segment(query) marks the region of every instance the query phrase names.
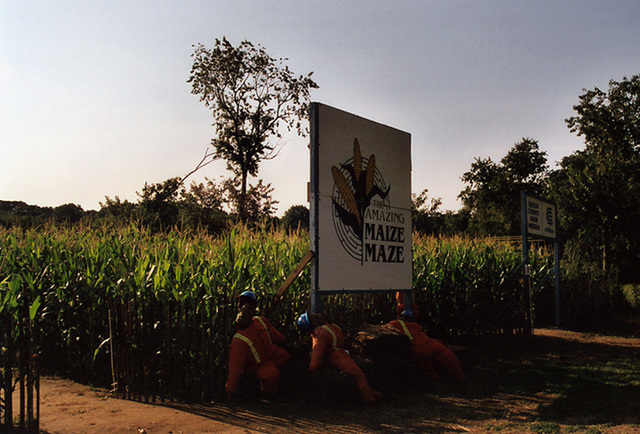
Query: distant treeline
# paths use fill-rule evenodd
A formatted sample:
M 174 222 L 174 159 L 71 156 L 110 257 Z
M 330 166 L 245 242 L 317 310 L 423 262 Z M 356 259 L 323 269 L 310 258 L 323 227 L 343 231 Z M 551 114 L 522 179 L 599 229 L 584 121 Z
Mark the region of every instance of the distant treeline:
M 56 207 L 43 207 L 35 205 L 30 205 L 20 201 L 4 201 L 0 200 L 0 224 L 6 227 L 13 226 L 31 227 L 41 225 L 51 221 L 60 222 L 68 222 L 75 223 L 87 215 L 97 214 L 96 211 L 84 211 L 80 206 L 72 204 L 67 204 Z
M 236 220 L 235 215 L 227 212 L 218 207 L 212 208 L 184 201 L 156 203 L 151 206 L 145 202 L 134 203 L 116 198 L 114 199 L 107 198 L 105 203 L 101 203 L 101 210 L 85 210 L 79 205 L 70 203 L 54 207 L 45 207 L 28 204 L 22 201 L 10 201 L 0 200 L 0 226 L 7 227 L 35 228 L 53 224 L 90 224 L 100 221 L 108 221 L 116 223 L 138 223 L 142 226 L 157 230 L 167 230 L 177 227 L 183 229 L 203 229 L 213 234 L 221 232 Z M 254 223 L 283 229 L 308 229 L 309 212 L 307 206 L 295 205 L 287 210 L 282 217 L 264 216 Z

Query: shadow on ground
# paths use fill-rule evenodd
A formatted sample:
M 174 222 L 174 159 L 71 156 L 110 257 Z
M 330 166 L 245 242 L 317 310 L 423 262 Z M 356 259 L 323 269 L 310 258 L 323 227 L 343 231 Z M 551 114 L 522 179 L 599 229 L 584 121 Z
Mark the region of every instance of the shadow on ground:
M 516 427 L 543 421 L 566 425 L 640 425 L 640 339 L 621 341 L 583 334 L 539 330 L 533 337 L 491 338 L 477 339 L 455 349 L 470 379 L 463 384 L 427 382 L 416 377 L 410 363 L 403 359 L 380 361 L 358 360 L 373 386 L 385 394 L 383 401 L 371 406 L 361 403 L 351 379 L 331 370 L 311 374 L 307 371 L 308 359 L 302 352 L 294 352 L 291 364 L 283 371 L 280 396 L 269 403 L 254 398 L 252 385 L 246 383 L 244 395 L 232 403 L 223 400 L 197 405 L 169 405 L 189 412 L 242 427 L 271 432 L 333 432 L 344 433 L 367 432 L 466 432 L 472 427 L 486 427 L 499 421 Z

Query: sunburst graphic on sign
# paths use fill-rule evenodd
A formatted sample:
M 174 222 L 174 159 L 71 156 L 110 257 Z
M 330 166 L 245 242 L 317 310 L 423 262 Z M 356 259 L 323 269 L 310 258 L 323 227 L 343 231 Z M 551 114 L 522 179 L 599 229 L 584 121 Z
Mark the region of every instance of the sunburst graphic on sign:
M 339 168 L 335 166 L 331 168 L 334 181 L 334 186 L 332 195 L 333 211 L 333 220 L 336 233 L 340 242 L 350 256 L 362 263 L 363 259 L 363 239 L 364 217 L 366 209 L 370 206 L 373 198 L 378 195 L 386 207 L 390 206 L 388 197 L 391 186 L 387 186 L 380 172 L 376 166 L 376 159 L 374 153 L 368 158 L 363 157 L 357 137 L 353 146 L 353 157 L 341 164 Z

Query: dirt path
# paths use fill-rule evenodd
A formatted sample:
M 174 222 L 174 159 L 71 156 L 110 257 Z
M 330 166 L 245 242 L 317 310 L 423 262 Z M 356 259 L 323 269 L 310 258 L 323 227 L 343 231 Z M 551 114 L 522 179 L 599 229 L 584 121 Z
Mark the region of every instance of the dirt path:
M 353 402 L 319 405 L 305 401 L 303 397 L 288 397 L 269 403 L 253 401 L 232 406 L 224 403 L 184 406 L 153 405 L 112 398 L 104 393 L 68 380 L 46 377 L 41 380 L 41 429 L 47 433 L 214 433 L 303 432 L 307 433 L 412 432 L 461 433 L 499 432 L 503 433 L 538 432 L 640 433 L 640 338 L 625 338 L 545 329 L 536 331 L 533 340 L 513 345 L 495 344 L 461 349 L 461 358 L 471 378 L 466 385 L 427 385 L 416 392 L 390 391 L 383 402 L 371 407 Z M 593 385 L 590 377 L 607 374 L 609 360 L 625 359 L 630 372 L 624 379 L 635 384 L 612 386 L 609 380 Z M 573 383 L 562 383 L 567 375 L 579 376 L 583 365 L 597 367 Z M 625 393 L 626 398 L 608 405 L 607 400 Z M 547 381 L 551 386 L 540 385 L 541 381 Z M 638 376 L 632 373 L 637 368 Z
M 164 406 L 146 404 L 109 397 L 105 394 L 69 380 L 47 377 L 41 379 L 41 429 L 49 434 L 114 433 L 228 433 L 228 434 L 257 432 L 241 426 L 233 425 Z

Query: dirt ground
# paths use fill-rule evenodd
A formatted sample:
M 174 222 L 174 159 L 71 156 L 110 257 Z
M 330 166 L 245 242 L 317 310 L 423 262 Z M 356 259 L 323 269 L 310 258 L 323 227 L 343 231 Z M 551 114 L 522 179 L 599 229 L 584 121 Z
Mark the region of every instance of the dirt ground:
M 396 387 L 392 384 L 370 382 L 385 394 L 385 400 L 372 406 L 363 405 L 353 394 L 334 396 L 302 392 L 290 383 L 296 381 L 283 372 L 283 389 L 293 390 L 270 402 L 247 398 L 234 402 L 223 401 L 197 405 L 177 404 L 147 404 L 114 398 L 102 391 L 64 379 L 45 377 L 41 382 L 40 428 L 45 433 L 262 433 L 356 433 L 377 432 L 400 433 L 471 433 L 490 432 L 513 433 L 640 433 L 640 338 L 626 338 L 537 328 L 532 338 L 519 338 L 512 341 L 490 340 L 454 347 L 470 379 L 464 384 L 414 382 Z M 621 371 L 628 372 L 616 383 Z

